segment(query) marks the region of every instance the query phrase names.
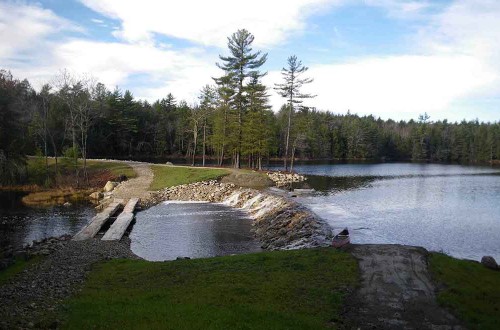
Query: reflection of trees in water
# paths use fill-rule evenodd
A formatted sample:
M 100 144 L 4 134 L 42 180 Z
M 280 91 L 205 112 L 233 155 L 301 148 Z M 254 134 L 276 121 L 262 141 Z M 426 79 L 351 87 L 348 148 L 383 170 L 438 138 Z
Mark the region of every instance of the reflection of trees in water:
M 307 175 L 307 181 L 303 182 L 299 184 L 294 184 L 294 188 L 312 188 L 320 192 L 337 192 L 351 190 L 370 186 L 371 183 L 376 180 L 382 178 L 377 176 L 366 176 L 344 177 L 331 177 L 325 176 Z

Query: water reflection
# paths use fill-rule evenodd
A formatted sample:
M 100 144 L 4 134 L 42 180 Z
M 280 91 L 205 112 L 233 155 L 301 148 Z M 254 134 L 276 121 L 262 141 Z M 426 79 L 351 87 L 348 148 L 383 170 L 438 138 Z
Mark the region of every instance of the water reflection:
M 164 260 L 173 260 L 180 256 L 195 258 L 254 252 L 260 251 L 260 245 L 253 237 L 251 233 L 251 221 L 244 212 L 220 204 L 200 203 L 174 203 L 170 202 L 161 204 L 139 213 L 136 216 L 136 222 L 130 235 L 131 241 L 131 248 L 134 253 L 146 259 L 155 261 Z
M 16 248 L 20 248 L 24 245 L 33 241 L 53 236 L 60 236 L 66 234 L 72 235 L 79 231 L 96 213 L 94 209 L 88 205 L 75 205 L 70 207 L 58 206 L 43 208 L 31 208 L 23 206 L 20 200 L 23 194 L 8 192 L 1 192 L 0 197 L 2 201 L 0 209 L 0 247 L 11 245 Z

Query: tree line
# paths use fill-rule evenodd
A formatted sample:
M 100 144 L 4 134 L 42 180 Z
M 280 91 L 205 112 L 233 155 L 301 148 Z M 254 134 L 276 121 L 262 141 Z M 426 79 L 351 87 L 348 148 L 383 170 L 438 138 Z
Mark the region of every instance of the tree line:
M 482 123 L 477 120 L 460 122 L 430 121 L 427 113 L 411 121 L 397 121 L 353 114 L 338 114 L 309 107 L 302 101 L 315 96 L 301 92 L 301 87 L 313 80 L 307 76 L 307 69 L 296 56 L 290 56 L 282 70 L 283 82 L 272 86 L 283 98 L 284 104 L 278 112 L 273 112 L 269 104 L 269 88 L 261 82 L 266 73 L 260 70 L 268 56 L 252 49 L 253 35 L 245 30 L 239 30 L 228 38 L 228 56 L 221 56 L 217 65 L 222 71 L 221 76 L 213 78 L 214 84 L 202 87 L 197 104 L 189 104 L 170 94 L 152 103 L 135 99 L 130 91 L 111 90 L 91 77 L 76 76 L 63 71 L 38 91 L 34 90 L 28 81 L 16 79 L 9 71 L 0 70 L 0 184 L 23 182 L 26 176 L 26 155 L 39 155 L 56 157 L 56 174 L 58 157 L 63 156 L 74 161 L 76 185 L 87 181 L 86 158 L 163 159 L 167 157 L 186 158 L 192 164 L 205 165 L 209 159 L 220 165 L 240 167 L 243 162 L 249 167 L 260 169 L 271 159 L 284 159 L 284 167 L 293 169 L 293 159 L 345 159 L 406 160 L 470 163 L 500 160 L 500 123 Z M 51 175 L 46 162 L 47 178 Z M 78 158 L 83 159 L 83 165 L 79 166 Z

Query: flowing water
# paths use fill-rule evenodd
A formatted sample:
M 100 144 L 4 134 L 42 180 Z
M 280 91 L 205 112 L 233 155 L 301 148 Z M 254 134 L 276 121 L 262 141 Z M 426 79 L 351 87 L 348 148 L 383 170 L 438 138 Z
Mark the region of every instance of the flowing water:
M 130 235 L 132 252 L 147 260 L 155 261 L 166 260 L 171 260 L 181 257 L 197 258 L 255 252 L 261 251 L 260 245 L 253 237 L 251 230 L 251 219 L 241 210 L 220 204 L 169 201 L 150 208 L 137 214 L 134 227 Z
M 298 201 L 304 204 L 330 223 L 336 233 L 347 226 L 351 232 L 351 241 L 355 243 L 392 243 L 422 246 L 430 250 L 444 252 L 456 257 L 479 260 L 484 255 L 490 255 L 500 261 L 500 170 L 488 167 L 428 164 L 385 164 L 300 165 L 295 167 L 296 172 L 309 175 L 305 185 L 317 189 L 316 193 L 306 196 L 299 196 Z
M 91 205 L 83 204 L 77 204 L 69 207 L 61 206 L 57 206 L 38 208 L 27 207 L 22 205 L 21 200 L 23 193 L 5 192 L 0 192 L 0 249 L 10 245 L 17 249 L 22 248 L 23 245 L 31 243 L 32 241 L 54 236 L 60 236 L 66 234 L 72 235 L 79 231 L 95 214 L 96 212 Z

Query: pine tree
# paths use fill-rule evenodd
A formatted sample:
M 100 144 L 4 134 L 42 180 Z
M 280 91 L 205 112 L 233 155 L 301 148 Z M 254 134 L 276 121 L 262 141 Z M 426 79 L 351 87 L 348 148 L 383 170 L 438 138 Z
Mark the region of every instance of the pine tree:
M 237 114 L 237 145 L 234 163 L 235 168 L 239 168 L 242 148 L 242 130 L 243 118 L 247 108 L 248 100 L 248 96 L 246 92 L 246 79 L 254 75 L 258 77 L 264 76 L 257 70 L 267 61 L 267 53 L 261 55 L 261 51 L 252 52 L 251 44 L 253 43 L 254 37 L 251 33 L 244 29 L 240 29 L 228 38 L 228 47 L 231 55 L 225 57 L 220 55 L 219 57 L 223 64 L 216 63 L 218 67 L 225 71 L 225 76 L 214 80 L 218 83 L 223 79 L 227 79 L 232 82 L 228 85 L 235 89 L 231 101 L 231 107 Z
M 273 115 L 268 104 L 268 98 L 267 89 L 260 81 L 258 75 L 253 75 L 247 87 L 248 99 L 248 111 L 243 124 L 243 148 L 242 153 L 249 157 L 249 166 L 255 168 L 262 169 L 262 157 L 268 153 L 270 144 L 269 141 L 272 135 L 269 118 Z
M 289 152 L 290 135 L 293 113 L 295 104 L 299 105 L 303 102 L 302 99 L 315 97 L 314 95 L 308 94 L 304 94 L 300 92 L 301 87 L 305 84 L 311 83 L 314 80 L 310 78 L 300 78 L 301 75 L 308 70 L 308 67 L 303 66 L 301 60 L 300 62 L 294 54 L 287 59 L 288 68 L 283 68 L 281 72 L 285 83 L 275 84 L 275 89 L 280 96 L 287 99 L 288 107 L 288 121 L 286 137 L 284 164 L 285 170 L 289 169 L 287 166 L 288 150 Z

